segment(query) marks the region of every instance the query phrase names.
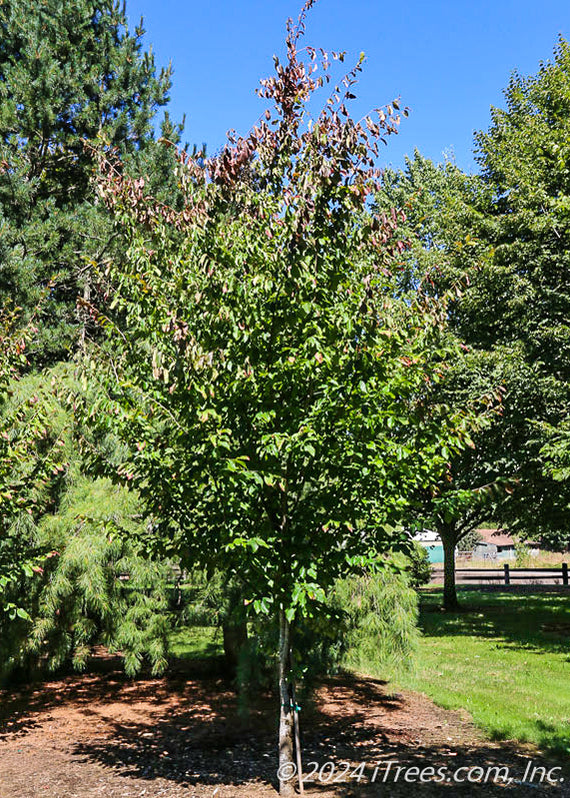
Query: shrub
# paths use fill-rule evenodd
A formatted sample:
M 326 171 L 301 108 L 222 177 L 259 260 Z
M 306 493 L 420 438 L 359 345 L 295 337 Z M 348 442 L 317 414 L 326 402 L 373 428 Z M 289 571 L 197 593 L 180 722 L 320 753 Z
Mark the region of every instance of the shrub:
M 410 584 L 415 588 L 428 584 L 431 579 L 431 565 L 427 549 L 419 543 L 414 544 L 409 556 L 409 569 L 408 574 Z

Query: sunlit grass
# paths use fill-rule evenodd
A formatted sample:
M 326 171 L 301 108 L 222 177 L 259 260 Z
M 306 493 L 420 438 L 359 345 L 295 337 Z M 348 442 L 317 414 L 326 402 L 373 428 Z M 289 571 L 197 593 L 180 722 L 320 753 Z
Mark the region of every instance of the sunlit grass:
M 443 707 L 468 710 L 476 723 L 493 739 L 509 739 L 534 743 L 543 748 L 568 752 L 570 748 L 570 597 L 548 594 L 522 595 L 471 591 L 461 594 L 465 611 L 455 614 L 442 613 L 438 606 L 439 593 L 432 591 L 422 597 L 420 621 L 423 635 L 415 665 L 409 673 L 392 674 L 396 686 L 423 692 Z
M 570 753 L 570 595 L 494 593 L 478 591 L 461 592 L 463 611 L 455 614 L 441 612 L 441 591 L 431 589 L 422 595 L 420 621 L 423 633 L 413 665 L 407 673 L 403 668 L 388 670 L 384 658 L 376 664 L 367 645 L 362 651 L 348 652 L 347 663 L 358 663 L 358 670 L 383 678 L 391 678 L 391 689 L 408 689 L 424 693 L 441 706 L 452 709 L 465 708 L 490 739 L 507 739 L 533 743 L 546 750 Z M 222 650 L 221 631 L 215 627 L 182 627 L 171 635 L 171 653 L 177 658 L 192 659 L 220 656 Z
M 179 659 L 201 659 L 220 655 L 223 649 L 220 629 L 215 627 L 199 626 L 184 626 L 173 631 L 169 638 L 169 649 L 172 656 Z

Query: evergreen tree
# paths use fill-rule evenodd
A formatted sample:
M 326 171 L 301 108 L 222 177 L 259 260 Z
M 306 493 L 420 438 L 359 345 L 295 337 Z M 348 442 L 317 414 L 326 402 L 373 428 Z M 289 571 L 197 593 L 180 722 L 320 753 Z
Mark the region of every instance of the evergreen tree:
M 82 461 L 74 440 L 74 420 L 66 398 L 76 387 L 70 365 L 63 362 L 40 374 L 30 373 L 15 381 L 13 368 L 0 407 L 0 507 L 2 511 L 0 546 L 0 678 L 10 677 L 15 668 L 27 673 L 40 659 L 52 669 L 68 663 L 82 669 L 94 645 L 101 644 L 123 653 L 126 671 L 132 674 L 147 660 L 155 671 L 164 669 L 166 650 L 166 633 L 169 623 L 166 603 L 168 580 L 173 574 L 166 561 L 150 559 L 139 541 L 145 532 L 145 521 L 140 514 L 137 496 L 104 480 L 91 479 L 82 473 Z M 112 439 L 102 442 L 108 462 L 120 456 Z
M 114 0 L 4 0 L 0 5 L 0 219 L 2 248 L 0 252 L 0 306 L 9 298 L 22 307 L 26 318 L 44 296 L 38 320 L 39 334 L 32 355 L 39 365 L 61 357 L 77 346 L 85 320 L 80 318 L 75 306 L 78 294 L 90 298 L 90 268 L 107 255 L 113 244 L 112 231 L 91 186 L 93 145 L 104 143 L 125 159 L 149 158 L 158 150 L 153 133 L 153 118 L 158 107 L 167 103 L 171 69 L 156 70 L 152 52 L 143 50 L 141 24 L 132 33 L 128 30 L 125 8 Z M 177 129 L 166 119 L 167 134 L 179 135 Z
M 49 550 L 39 546 L 34 534 L 36 523 L 51 506 L 60 489 L 62 477 L 66 469 L 65 453 L 61 448 L 60 429 L 50 423 L 50 413 L 34 389 L 23 394 L 17 390 L 20 371 L 27 366 L 25 351 L 34 331 L 30 326 L 20 330 L 15 329 L 15 315 L 6 313 L 0 314 L 0 634 L 3 655 L 7 650 L 8 627 L 12 631 L 14 623 L 19 624 L 30 619 L 26 599 L 27 591 L 22 588 L 34 581 Z
M 39 542 L 58 551 L 58 556 L 50 561 L 36 598 L 31 633 L 19 651 L 24 662 L 44 654 L 50 669 L 71 662 L 76 669 L 84 669 L 94 645 L 103 644 L 111 651 L 122 652 L 126 672 L 130 675 L 137 673 L 145 660 L 150 662 L 154 673 L 162 672 L 166 666 L 167 632 L 170 626 L 167 590 L 172 571 L 166 561 L 157 561 L 147 558 L 137 541 L 144 532 L 144 522 L 138 513 L 138 501 L 136 495 L 115 487 L 105 480 L 94 480 L 78 475 L 69 486 L 56 513 L 44 517 L 38 531 Z

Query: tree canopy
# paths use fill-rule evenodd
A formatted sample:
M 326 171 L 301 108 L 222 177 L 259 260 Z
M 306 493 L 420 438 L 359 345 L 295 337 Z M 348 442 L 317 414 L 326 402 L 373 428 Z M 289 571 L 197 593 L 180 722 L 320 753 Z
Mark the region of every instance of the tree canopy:
M 381 149 L 407 113 L 396 100 L 356 121 L 350 113 L 363 60 L 336 79 L 345 55 L 302 45 L 307 15 L 316 0 L 307 0 L 297 21 L 288 23 L 284 57 L 258 89 L 265 110 L 247 135 L 232 134 L 216 155 L 178 150 L 182 128 L 165 116 L 158 140 L 154 132 L 155 113 L 168 99 L 171 69 L 157 71 L 152 53 L 143 49 L 141 25 L 130 33 L 124 7 L 113 1 L 7 0 L 0 4 L 0 628 L 3 644 L 0 669 L 42 657 L 53 668 L 71 660 L 80 669 L 97 642 L 122 651 L 130 675 L 149 659 L 156 673 L 166 666 L 167 581 L 172 562 L 200 570 L 220 604 L 218 614 L 244 626 L 248 616 L 263 624 L 279 665 L 280 764 L 291 763 L 296 672 L 312 633 L 335 618 L 336 601 L 345 601 L 352 639 L 359 639 L 361 618 L 387 641 L 390 610 L 406 613 L 393 639 L 402 652 L 413 638 L 414 597 L 402 581 L 383 580 L 398 564 L 392 553 L 410 552 L 413 531 L 434 524 L 445 548 L 445 606 L 456 609 L 454 558 L 457 545 L 488 519 L 556 546 L 567 542 L 570 499 L 569 168 L 570 46 L 564 39 L 534 77 L 513 76 L 505 92 L 505 108 L 492 110 L 490 127 L 475 136 L 480 174 L 466 175 L 452 162 L 437 166 L 417 153 L 400 172 L 378 170 Z
M 125 157 L 136 157 L 154 144 L 153 120 L 157 109 L 167 102 L 171 69 L 156 70 L 152 53 L 142 49 L 143 26 L 129 32 L 124 6 L 115 1 L 7 0 L 0 5 L 0 224 L 2 231 L 0 250 L 0 305 L 10 299 L 23 309 L 23 319 L 29 318 L 43 298 L 36 322 L 38 332 L 30 355 L 39 366 L 67 356 L 78 347 L 85 321 L 76 310 L 77 295 L 90 295 L 93 263 L 99 263 L 114 242 L 105 217 L 100 211 L 92 186 L 93 164 L 90 146 L 103 142 Z
M 457 351 L 445 332 L 445 305 L 420 293 L 402 296 L 393 267 L 402 246 L 396 234 L 397 215 L 371 213 L 370 200 L 379 186 L 375 159 L 380 141 L 395 130 L 400 117 L 396 102 L 357 123 L 347 112 L 361 61 L 336 86 L 330 77 L 331 58 L 307 46 L 303 62 L 298 42 L 304 33 L 307 4 L 297 24 L 288 24 L 286 62 L 275 61 L 275 75 L 261 82 L 260 95 L 270 106 L 247 137 L 232 139 L 218 156 L 204 160 L 180 156 L 179 175 L 187 202 L 179 211 L 151 198 L 143 177 L 132 181 L 117 164 L 104 159 L 100 190 L 128 244 L 126 259 L 109 262 L 108 277 L 114 296 L 110 310 L 92 308 L 112 340 L 85 368 L 86 386 L 99 380 L 107 397 L 84 402 L 87 423 L 112 430 L 127 446 L 124 464 L 107 474 L 137 488 L 158 538 L 197 564 L 221 565 L 245 584 L 245 599 L 256 611 L 280 618 L 281 760 L 291 758 L 291 709 L 288 660 L 295 619 L 317 613 L 338 576 L 381 564 L 388 550 L 409 547 L 408 512 L 419 490 L 438 480 L 451 453 L 470 442 L 473 413 L 434 401 L 436 385 L 444 379 L 448 360 Z M 308 111 L 312 94 L 330 85 L 332 99 L 314 119 Z M 114 313 L 125 321 L 119 327 L 111 320 Z
M 498 449 L 488 450 L 484 439 L 475 440 L 496 477 L 502 476 L 514 488 L 496 502 L 497 520 L 523 535 L 562 545 L 567 539 L 567 497 L 564 483 L 555 483 L 547 460 L 550 451 L 559 467 L 564 457 L 564 439 L 568 402 L 568 215 L 567 211 L 568 177 L 566 166 L 570 52 L 568 43 L 561 38 L 552 61 L 543 62 L 536 76 L 514 74 L 505 92 L 505 108 L 492 108 L 490 129 L 476 134 L 476 156 L 481 174 L 466 176 L 452 163 L 436 166 L 416 153 L 403 173 L 388 172 L 378 199 L 381 207 L 392 201 L 407 209 L 411 248 L 406 257 L 405 273 L 435 294 L 456 284 L 458 293 L 450 308 L 449 324 L 461 341 L 482 359 L 495 359 L 495 387 L 502 386 L 504 394 L 501 418 L 497 417 Z M 548 450 L 549 431 L 554 448 Z M 470 465 L 464 473 L 472 476 Z

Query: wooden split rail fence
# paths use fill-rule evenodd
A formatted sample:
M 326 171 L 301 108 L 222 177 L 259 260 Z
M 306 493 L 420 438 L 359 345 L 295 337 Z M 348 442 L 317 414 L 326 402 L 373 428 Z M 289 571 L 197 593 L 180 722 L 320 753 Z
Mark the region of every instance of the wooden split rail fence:
M 505 563 L 502 568 L 488 568 L 472 569 L 460 568 L 456 569 L 456 586 L 470 584 L 474 586 L 487 584 L 504 585 L 524 584 L 531 585 L 536 584 L 569 587 L 568 563 L 562 563 L 560 567 L 552 568 L 511 568 L 509 564 Z M 432 583 L 441 583 L 443 579 L 443 568 L 434 568 L 432 572 Z

